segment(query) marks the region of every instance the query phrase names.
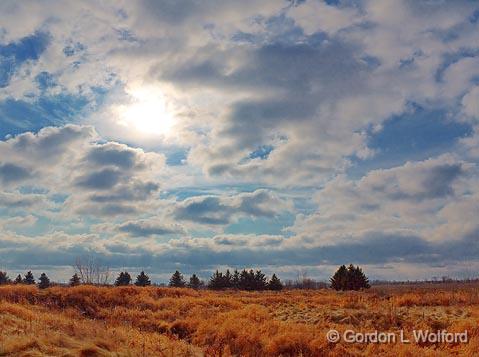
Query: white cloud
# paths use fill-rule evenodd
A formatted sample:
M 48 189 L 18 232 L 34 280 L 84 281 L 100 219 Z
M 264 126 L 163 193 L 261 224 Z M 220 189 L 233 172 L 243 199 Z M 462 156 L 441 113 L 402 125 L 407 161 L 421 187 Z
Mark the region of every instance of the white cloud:
M 36 134 L 28 132 L 14 137 L 0 143 L 1 162 L 0 167 L 6 168 L 3 177 L 9 184 L 11 191 L 26 185 L 32 185 L 38 189 L 46 190 L 50 194 L 58 193 L 69 196 L 63 207 L 72 213 L 116 215 L 121 214 L 130 214 L 150 208 L 160 185 L 157 179 L 158 172 L 164 167 L 165 159 L 163 155 L 132 148 L 116 142 L 98 143 L 99 138 L 93 128 L 84 126 L 68 125 L 60 128 L 44 128 Z M 25 199 L 31 195 L 24 195 Z M 22 199 L 16 201 L 21 204 Z
M 358 8 L 350 7 L 346 7 L 340 8 L 333 5 L 329 5 L 322 1 L 318 0 L 311 0 L 293 7 L 288 11 L 288 15 L 292 17 L 295 21 L 304 31 L 308 36 L 318 32 L 325 32 L 331 35 L 339 30 L 359 24 L 363 20 Z
M 476 201 L 474 188 L 477 182 L 473 174 L 478 170 L 473 165 L 462 162 L 448 155 L 416 163 L 407 163 L 400 167 L 371 171 L 360 180 L 354 181 L 339 177 L 327 183 L 323 189 L 317 193 L 315 198 L 318 208 L 317 212 L 310 215 L 298 215 L 295 225 L 291 229 L 297 236 L 295 240 L 303 240 L 311 245 L 318 245 L 338 244 L 367 239 L 378 232 L 385 234 L 415 235 L 429 241 L 446 241 L 462 239 L 479 227 L 476 223 L 471 222 L 461 232 L 456 229 L 456 234 L 449 234 L 458 226 L 463 226 L 464 220 L 458 217 L 468 217 L 461 214 L 452 214 L 456 208 L 464 210 Z
M 200 196 L 188 198 L 175 204 L 172 215 L 176 220 L 193 222 L 199 224 L 212 225 L 225 225 L 231 223 L 239 217 L 267 217 L 272 218 L 292 208 L 291 201 L 281 198 L 272 192 L 263 189 L 259 189 L 250 193 L 241 193 L 231 196 L 224 195 L 220 196 Z
M 464 113 L 469 116 L 473 118 L 473 120 L 477 122 L 479 119 L 479 86 L 475 86 L 463 97 L 462 102 Z

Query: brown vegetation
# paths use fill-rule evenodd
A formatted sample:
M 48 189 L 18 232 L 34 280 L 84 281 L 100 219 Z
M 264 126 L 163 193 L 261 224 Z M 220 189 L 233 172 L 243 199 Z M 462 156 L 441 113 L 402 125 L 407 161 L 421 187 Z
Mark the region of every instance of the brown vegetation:
M 375 288 L 360 292 L 336 292 L 329 290 L 310 291 L 296 290 L 278 292 L 196 291 L 191 289 L 146 287 L 96 287 L 92 286 L 56 287 L 40 290 L 34 286 L 0 286 L 0 356 L 261 356 L 346 356 L 367 355 L 404 356 L 479 355 L 479 294 L 477 286 L 459 285 L 447 289 L 439 287 L 432 289 L 418 287 L 390 288 Z M 328 343 L 324 335 L 331 327 L 341 332 L 350 328 L 356 331 L 389 331 L 421 329 L 437 330 L 444 329 L 453 332 L 468 330 L 470 341 L 466 344 L 366 344 Z

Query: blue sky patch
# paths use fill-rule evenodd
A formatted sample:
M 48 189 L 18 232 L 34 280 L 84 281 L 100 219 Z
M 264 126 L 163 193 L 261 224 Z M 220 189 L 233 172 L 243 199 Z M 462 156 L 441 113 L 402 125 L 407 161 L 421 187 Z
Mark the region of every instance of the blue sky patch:
M 447 152 L 456 144 L 458 139 L 472 135 L 472 127 L 467 123 L 455 121 L 449 117 L 447 112 L 440 110 L 428 110 L 417 106 L 412 113 L 406 113 L 393 117 L 385 122 L 381 131 L 377 133 L 369 133 L 368 147 L 378 152 L 373 157 L 365 160 L 353 158 L 353 166 L 348 170 L 348 174 L 353 177 L 361 176 L 369 170 L 380 168 L 388 168 L 404 164 L 406 161 L 423 160 Z
M 24 38 L 16 42 L 13 42 L 6 45 L 0 45 L 0 88 L 5 87 L 9 84 L 11 78 L 19 67 L 27 60 L 37 60 L 47 47 L 50 41 L 50 37 L 49 34 L 41 32 L 37 32 L 32 35 Z
M 14 135 L 30 130 L 37 131 L 45 126 L 55 126 L 74 121 L 88 104 L 88 100 L 82 96 L 66 95 L 59 95 L 55 96 L 41 97 L 37 100 L 32 102 L 21 100 L 7 99 L 0 102 L 0 137 L 4 137 L 9 134 Z

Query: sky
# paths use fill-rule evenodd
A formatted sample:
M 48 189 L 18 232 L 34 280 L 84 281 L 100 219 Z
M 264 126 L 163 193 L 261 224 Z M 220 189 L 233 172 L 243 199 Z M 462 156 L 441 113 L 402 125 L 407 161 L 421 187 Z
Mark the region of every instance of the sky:
M 446 276 L 461 278 L 477 277 L 479 262 L 479 3 L 475 1 L 259 0 L 17 1 L 0 1 L 0 268 L 13 275 L 28 270 L 47 273 L 56 281 L 68 280 L 77 257 L 93 257 L 114 271 L 148 272 L 155 282 L 165 282 L 175 269 L 207 279 L 215 269 L 256 268 L 289 280 L 301 275 L 326 281 L 339 264 L 360 264 L 371 279 L 412 280 Z

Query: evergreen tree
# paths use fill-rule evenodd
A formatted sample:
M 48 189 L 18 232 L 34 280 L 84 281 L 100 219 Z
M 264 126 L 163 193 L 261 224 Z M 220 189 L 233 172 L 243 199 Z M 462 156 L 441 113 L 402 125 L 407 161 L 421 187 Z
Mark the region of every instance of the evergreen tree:
M 177 270 L 171 277 L 169 282 L 169 286 L 172 287 L 185 287 L 186 283 L 184 280 L 183 275 Z
M 232 282 L 232 276 L 228 268 L 226 271 L 226 272 L 223 277 L 223 288 L 229 288 L 233 287 Z
M 151 285 L 151 282 L 149 276 L 144 273 L 144 271 L 142 271 L 137 277 L 135 284 L 137 286 L 142 286 L 142 287 Z
M 193 274 L 190 278 L 189 283 L 189 287 L 195 289 L 199 289 L 200 285 L 201 287 L 201 282 L 199 278 L 195 275 L 197 274 Z
M 4 272 L 0 271 L 0 285 L 9 284 L 11 281 L 6 272 Z
M 366 289 L 370 287 L 368 279 L 359 266 L 355 267 L 351 264 L 348 268 L 348 289 L 351 290 L 359 290 L 364 288 Z
M 355 266 L 351 264 L 347 269 L 345 265 L 340 266 L 331 279 L 331 288 L 344 291 L 347 290 L 359 290 L 364 288 L 366 289 L 370 287 L 369 281 L 365 274 L 359 266 L 355 267 Z
M 224 281 L 223 274 L 217 270 L 216 271 L 213 275 L 212 275 L 208 284 L 208 288 L 210 289 L 217 290 L 221 289 L 224 287 L 223 284 Z
M 331 288 L 332 288 L 338 291 L 341 290 L 346 290 L 348 277 L 348 271 L 345 265 L 341 265 L 330 280 L 331 284 Z
M 126 286 L 130 284 L 132 279 L 129 273 L 125 271 L 126 272 L 120 272 L 115 282 L 115 285 L 118 286 Z
M 22 284 L 23 282 L 22 276 L 19 274 L 18 274 L 14 281 L 14 284 Z
M 42 273 L 39 279 L 38 287 L 41 289 L 45 289 L 49 287 L 50 285 L 50 280 L 45 273 Z
M 254 275 L 254 271 L 252 270 L 248 271 L 244 269 L 240 274 L 240 281 L 239 288 L 242 290 L 254 290 L 255 288 Z
M 31 285 L 35 284 L 35 280 L 33 275 L 31 271 L 28 271 L 23 280 L 23 283 L 26 284 Z
M 267 286 L 267 282 L 265 274 L 264 274 L 259 270 L 257 270 L 254 275 L 254 290 L 264 290 Z
M 72 286 L 76 286 L 80 285 L 81 281 L 77 273 L 76 273 L 70 278 L 69 283 L 69 285 Z
M 283 285 L 278 277 L 274 274 L 273 275 L 268 283 L 267 287 L 269 290 L 278 291 L 282 290 L 283 289 Z
M 232 288 L 237 289 L 241 288 L 240 287 L 240 274 L 238 270 L 236 269 L 235 269 L 232 276 L 231 282 Z

